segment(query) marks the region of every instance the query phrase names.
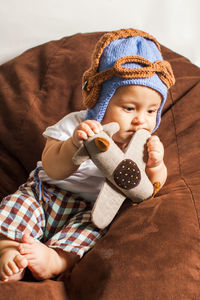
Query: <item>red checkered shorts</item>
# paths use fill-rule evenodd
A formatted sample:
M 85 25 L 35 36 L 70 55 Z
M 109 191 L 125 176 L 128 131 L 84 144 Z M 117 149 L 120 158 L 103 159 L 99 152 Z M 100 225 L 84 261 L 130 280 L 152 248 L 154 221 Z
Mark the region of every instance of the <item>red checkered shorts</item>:
M 101 230 L 95 227 L 95 226 L 91 221 L 91 211 L 93 203 L 86 201 L 70 192 L 64 191 L 54 186 L 41 182 L 38 175 L 41 169 L 42 168 L 36 168 L 33 176 L 31 176 L 25 184 L 21 185 L 15 193 L 8 196 L 3 199 L 0 205 L 0 234 L 1 234 L 9 238 L 20 242 L 24 233 L 28 233 L 36 239 L 41 241 L 50 247 L 59 248 L 65 251 L 75 253 L 81 257 L 95 245 L 98 239 L 100 239 L 108 229 Z

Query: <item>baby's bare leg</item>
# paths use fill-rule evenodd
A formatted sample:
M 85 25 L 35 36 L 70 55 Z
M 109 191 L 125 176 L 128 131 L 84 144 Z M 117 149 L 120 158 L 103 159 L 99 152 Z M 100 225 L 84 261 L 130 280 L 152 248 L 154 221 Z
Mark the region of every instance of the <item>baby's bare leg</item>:
M 15 281 L 20 280 L 23 278 L 25 269 L 26 268 L 28 263 L 26 259 L 20 254 L 18 249 L 19 243 L 13 240 L 11 240 L 1 235 L 0 236 L 0 280 L 2 281 L 15 280 Z
M 23 243 L 20 244 L 19 247 L 20 254 L 28 261 L 28 267 L 32 273 L 33 276 L 38 280 L 42 280 L 52 278 L 67 270 L 71 269 L 77 260 L 77 256 L 66 252 L 60 249 L 53 249 L 38 241 L 37 241 L 29 235 L 25 234 L 23 238 Z

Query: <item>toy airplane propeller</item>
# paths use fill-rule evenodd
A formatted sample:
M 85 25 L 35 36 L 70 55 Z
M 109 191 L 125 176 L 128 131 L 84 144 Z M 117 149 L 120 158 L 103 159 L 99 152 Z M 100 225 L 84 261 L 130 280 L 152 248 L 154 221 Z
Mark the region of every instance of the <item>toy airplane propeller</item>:
M 117 213 L 125 199 L 128 198 L 135 202 L 140 202 L 149 198 L 154 194 L 154 187 L 148 178 L 145 172 L 147 153 L 145 145 L 150 135 L 148 131 L 143 129 L 139 130 L 133 135 L 125 153 L 119 148 L 111 138 L 119 129 L 118 123 L 113 122 L 103 126 L 103 131 L 87 139 L 74 155 L 73 162 L 78 165 L 90 158 L 99 169 L 105 177 L 105 181 L 95 202 L 92 212 L 92 222 L 99 228 L 104 228 L 109 225 Z

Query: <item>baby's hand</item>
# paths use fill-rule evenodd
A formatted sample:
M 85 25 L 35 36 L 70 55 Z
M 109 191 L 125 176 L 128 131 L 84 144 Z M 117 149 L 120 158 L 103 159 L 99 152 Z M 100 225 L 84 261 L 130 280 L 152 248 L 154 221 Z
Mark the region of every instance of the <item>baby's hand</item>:
M 146 167 L 151 168 L 152 168 L 159 166 L 163 161 L 164 155 L 164 149 L 163 145 L 160 140 L 159 137 L 154 135 L 155 136 L 152 136 L 148 139 L 147 144 L 148 155 L 148 159 Z
M 83 140 L 87 140 L 87 139 L 95 134 L 96 134 L 103 130 L 102 125 L 98 122 L 95 120 L 87 120 L 82 122 L 75 128 L 72 138 L 73 144 L 77 147 L 79 148 L 83 141 Z

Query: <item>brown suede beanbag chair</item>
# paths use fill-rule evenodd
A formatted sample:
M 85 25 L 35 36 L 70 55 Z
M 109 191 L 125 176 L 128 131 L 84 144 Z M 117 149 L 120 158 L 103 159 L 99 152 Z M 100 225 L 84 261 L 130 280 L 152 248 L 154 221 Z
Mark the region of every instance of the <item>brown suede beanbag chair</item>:
M 130 201 L 126 200 L 106 235 L 95 246 L 73 269 L 70 278 L 67 273 L 59 280 L 47 280 L 40 282 L 35 281 L 28 272 L 22 282 L 14 282 L 0 283 L 0 299 L 24 299 L 59 300 L 63 299 L 82 300 L 122 300 L 126 299 L 135 300 L 153 300 L 157 299 L 172 300 L 200 299 L 200 231 L 199 227 L 200 217 L 200 69 L 185 58 L 162 46 L 163 57 L 170 61 L 176 78 L 176 83 L 170 91 L 163 111 L 162 122 L 157 132 L 165 147 L 165 161 L 168 168 L 168 178 L 166 183 L 155 199 L 146 201 L 136 206 L 132 206 Z M 40 158 L 45 142 L 42 133 L 47 126 L 53 124 L 68 113 L 82 108 L 81 93 L 81 78 L 84 71 L 89 67 L 91 54 L 96 42 L 103 33 L 91 33 L 89 34 L 79 34 L 50 42 L 32 49 L 5 64 L 0 67 L 0 200 L 4 196 L 15 191 L 20 184 L 26 181 L 29 173 Z

